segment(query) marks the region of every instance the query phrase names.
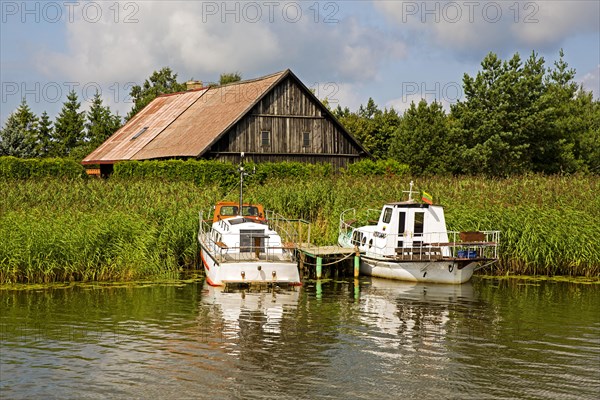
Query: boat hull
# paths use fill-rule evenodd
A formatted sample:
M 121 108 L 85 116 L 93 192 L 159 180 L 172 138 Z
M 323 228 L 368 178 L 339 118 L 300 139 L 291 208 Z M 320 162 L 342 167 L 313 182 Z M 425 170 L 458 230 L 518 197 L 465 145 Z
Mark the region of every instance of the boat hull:
M 361 257 L 360 270 L 361 274 L 377 277 L 404 281 L 437 283 L 456 284 L 461 284 L 470 280 L 473 274 L 474 270 L 479 264 L 478 262 L 473 262 L 466 264 L 453 261 L 444 260 L 434 261 L 403 261 L 385 260 L 365 256 Z
M 224 286 L 230 284 L 265 284 L 288 285 L 300 285 L 301 283 L 297 263 L 292 261 L 267 261 L 263 260 L 251 261 L 239 261 L 217 262 L 211 254 L 202 247 L 200 255 L 205 273 L 207 283 L 212 286 Z

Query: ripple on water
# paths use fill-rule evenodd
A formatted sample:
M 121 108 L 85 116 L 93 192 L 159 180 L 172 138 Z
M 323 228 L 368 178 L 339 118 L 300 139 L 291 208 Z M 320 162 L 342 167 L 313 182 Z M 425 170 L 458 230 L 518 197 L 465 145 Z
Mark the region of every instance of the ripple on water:
M 1 355 L 1 393 L 8 398 L 278 398 L 354 398 L 358 399 L 433 398 L 506 398 L 593 399 L 600 390 L 598 367 L 600 359 L 600 322 L 597 315 L 598 293 L 583 286 L 575 299 L 568 296 L 570 286 L 559 284 L 523 288 L 484 282 L 462 286 L 424 285 L 362 279 L 357 292 L 352 280 L 303 287 L 294 292 L 225 293 L 193 283 L 181 287 L 152 285 L 134 290 L 127 288 L 0 293 Z

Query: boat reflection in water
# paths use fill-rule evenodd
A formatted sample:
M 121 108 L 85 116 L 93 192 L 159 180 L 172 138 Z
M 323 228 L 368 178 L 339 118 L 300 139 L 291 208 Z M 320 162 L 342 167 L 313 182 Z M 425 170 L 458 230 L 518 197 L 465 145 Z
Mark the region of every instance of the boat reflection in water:
M 299 292 L 296 288 L 290 289 L 263 289 L 245 290 L 241 289 L 229 290 L 223 287 L 211 286 L 205 282 L 203 287 L 202 302 L 204 307 L 208 306 L 213 321 L 222 321 L 221 339 L 227 343 L 234 343 L 251 336 L 254 341 L 258 336 L 262 336 L 263 341 L 277 340 L 281 333 L 281 326 L 284 316 L 292 313 L 298 308 Z
M 399 353 L 389 353 L 394 357 L 406 355 L 405 351 L 422 351 L 435 353 L 447 351 L 445 343 L 456 327 L 456 318 L 451 315 L 455 310 L 467 308 L 475 301 L 473 286 L 470 282 L 459 285 L 453 285 L 426 283 L 416 283 L 398 281 L 379 278 L 370 278 L 366 280 L 361 280 L 360 306 L 362 323 L 370 327 L 370 335 L 373 341 L 381 348 L 387 348 L 404 349 Z

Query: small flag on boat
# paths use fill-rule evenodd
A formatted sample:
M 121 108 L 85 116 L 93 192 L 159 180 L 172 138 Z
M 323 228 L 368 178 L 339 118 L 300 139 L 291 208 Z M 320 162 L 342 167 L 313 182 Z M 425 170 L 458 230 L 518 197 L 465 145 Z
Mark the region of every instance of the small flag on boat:
M 422 194 L 422 200 L 426 203 L 431 205 L 432 203 L 433 205 L 433 197 L 429 194 L 428 193 L 423 191 Z

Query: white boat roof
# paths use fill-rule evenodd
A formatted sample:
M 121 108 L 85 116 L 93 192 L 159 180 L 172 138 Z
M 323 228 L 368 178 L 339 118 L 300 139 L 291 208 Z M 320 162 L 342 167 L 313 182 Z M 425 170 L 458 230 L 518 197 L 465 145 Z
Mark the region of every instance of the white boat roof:
M 438 206 L 436 205 L 432 205 L 425 203 L 419 203 L 413 200 L 409 200 L 411 201 L 398 202 L 394 202 L 386 203 L 385 206 L 401 207 L 408 208 L 428 208 L 431 206 Z

